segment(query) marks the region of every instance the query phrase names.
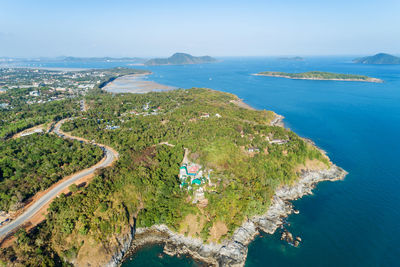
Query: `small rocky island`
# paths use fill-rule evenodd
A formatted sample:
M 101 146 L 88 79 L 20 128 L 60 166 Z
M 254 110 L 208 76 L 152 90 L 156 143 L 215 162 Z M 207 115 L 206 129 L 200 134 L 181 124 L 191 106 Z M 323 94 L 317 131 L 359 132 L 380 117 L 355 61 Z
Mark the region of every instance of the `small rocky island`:
M 400 64 L 400 57 L 397 57 L 389 54 L 383 53 L 379 53 L 373 56 L 369 56 L 365 57 L 357 58 L 353 60 L 354 63 L 365 64 L 376 64 L 380 65 L 387 64 Z
M 217 61 L 216 59 L 209 56 L 202 56 L 198 57 L 190 55 L 191 54 L 181 53 L 176 53 L 171 56 L 172 57 L 166 58 L 159 58 L 151 59 L 146 62 L 145 61 L 145 65 L 178 65 L 193 64 L 212 63 Z
M 346 74 L 334 73 L 328 72 L 314 71 L 299 73 L 290 73 L 282 72 L 268 71 L 264 71 L 266 72 L 261 72 L 253 75 L 262 76 L 277 77 L 291 79 L 314 80 L 321 80 L 344 81 L 353 81 L 370 82 L 379 83 L 383 82 L 381 79 L 369 77 L 368 76 L 352 74 Z

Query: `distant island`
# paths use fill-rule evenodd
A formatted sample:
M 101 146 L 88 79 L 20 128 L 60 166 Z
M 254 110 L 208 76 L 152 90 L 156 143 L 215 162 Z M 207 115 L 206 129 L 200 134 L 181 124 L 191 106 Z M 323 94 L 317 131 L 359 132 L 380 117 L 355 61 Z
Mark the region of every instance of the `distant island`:
M 397 57 L 389 54 L 383 53 L 379 53 L 373 56 L 369 56 L 365 57 L 357 58 L 353 60 L 354 63 L 367 64 L 400 64 L 400 57 Z
M 196 57 L 189 54 L 183 53 L 176 53 L 171 56 L 172 57 L 166 58 L 159 58 L 151 59 L 146 62 L 145 61 L 145 65 L 175 65 L 194 64 L 210 63 L 218 61 L 216 59 L 209 56 L 204 56 Z
M 374 78 L 362 75 L 348 74 L 333 73 L 329 72 L 314 71 L 299 73 L 290 73 L 270 71 L 264 71 L 266 72 L 261 72 L 254 75 L 263 76 L 278 77 L 292 79 L 315 80 L 323 80 L 346 81 L 352 81 L 373 82 L 377 83 L 384 82 L 380 79 Z
M 297 56 L 295 57 L 280 57 L 279 60 L 295 61 L 304 61 L 304 58 Z

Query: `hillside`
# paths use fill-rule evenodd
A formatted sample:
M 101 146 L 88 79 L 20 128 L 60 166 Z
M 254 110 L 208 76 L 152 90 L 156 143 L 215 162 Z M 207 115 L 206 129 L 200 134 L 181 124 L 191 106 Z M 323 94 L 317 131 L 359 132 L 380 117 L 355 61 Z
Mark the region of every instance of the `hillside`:
M 89 95 L 86 100 L 89 106 L 85 116 L 63 124 L 63 131 L 111 146 L 119 152 L 120 157 L 116 164 L 100 171 L 87 187 L 82 188 L 70 195 L 62 195 L 52 202 L 48 211 L 47 220 L 34 231 L 28 234 L 21 230 L 17 235 L 17 245 L 1 251 L 0 256 L 3 260 L 12 260 L 13 264 L 30 265 L 57 263 L 61 260 L 71 262 L 78 266 L 106 266 L 121 249 L 121 242 L 128 244 L 134 230 L 163 224 L 180 236 L 196 238 L 197 242 L 220 244 L 231 239 L 237 229 L 249 218 L 266 213 L 273 202 L 273 197 L 277 189 L 284 185 L 293 185 L 306 170 L 325 170 L 332 166 L 329 160 L 320 150 L 291 131 L 273 124 L 277 115 L 270 111 L 258 111 L 237 106 L 238 98 L 231 94 L 205 89 L 189 89 L 159 93 L 114 95 L 102 93 Z M 273 217 L 279 220 L 281 215 Z M 245 260 L 245 255 L 238 260 Z
M 353 81 L 374 82 L 382 82 L 382 80 L 362 75 L 348 74 L 344 74 L 327 72 L 315 71 L 299 73 L 273 72 L 275 71 L 264 71 L 266 72 L 261 72 L 255 75 L 261 76 L 265 76 L 285 78 L 291 79 L 314 80 L 322 80 L 345 81 Z
M 175 65 L 194 64 L 210 63 L 218 61 L 216 59 L 209 56 L 204 56 L 196 57 L 189 54 L 183 53 L 175 53 L 175 54 L 168 58 L 159 58 L 151 59 L 146 62 L 145 61 L 145 65 Z
M 382 53 L 380 53 L 373 56 L 369 56 L 360 58 L 357 58 L 353 60 L 354 63 L 365 64 L 400 64 L 400 57 L 398 57 L 388 54 Z

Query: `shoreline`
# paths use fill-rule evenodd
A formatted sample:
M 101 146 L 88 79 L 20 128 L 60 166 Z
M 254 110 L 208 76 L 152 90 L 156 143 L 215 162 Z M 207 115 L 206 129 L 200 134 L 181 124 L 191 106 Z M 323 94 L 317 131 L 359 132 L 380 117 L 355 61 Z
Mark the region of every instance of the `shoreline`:
M 313 190 L 319 182 L 326 181 L 334 181 L 343 180 L 348 173 L 343 169 L 332 163 L 328 169 L 312 170 L 303 170 L 298 180 L 295 184 L 281 186 L 276 190 L 269 207 L 266 213 L 249 218 L 238 227 L 230 239 L 224 240 L 220 243 L 205 243 L 202 239 L 185 236 L 175 232 L 170 229 L 164 224 L 141 228 L 136 228 L 134 222 L 131 226 L 130 233 L 124 235 L 118 239 L 120 246 L 115 252 L 106 266 L 113 267 L 119 266 L 142 248 L 146 246 L 159 244 L 164 246 L 163 253 L 172 256 L 181 256 L 185 255 L 189 256 L 194 260 L 204 263 L 211 266 L 235 266 L 240 267 L 244 266 L 247 258 L 248 246 L 255 238 L 263 232 L 269 234 L 273 234 L 279 227 L 283 226 L 286 218 L 293 213 L 299 213 L 293 209 L 292 201 L 296 200 L 306 195 L 311 195 Z M 285 127 L 283 121 L 284 116 L 277 114 L 271 124 L 273 126 Z M 230 102 L 240 107 L 253 110 L 257 110 L 244 102 L 239 98 Z M 316 147 L 326 156 L 326 152 L 315 145 L 311 139 L 304 138 L 305 141 Z
M 201 239 L 189 237 L 174 232 L 165 225 L 156 225 L 146 228 L 136 228 L 133 226 L 131 230 L 131 235 L 125 236 L 125 242 L 120 242 L 123 246 L 112 258 L 106 266 L 118 266 L 134 254 L 140 249 L 145 246 L 159 244 L 164 245 L 164 253 L 171 256 L 178 256 L 187 255 L 194 259 L 213 266 L 244 266 L 247 258 L 248 246 L 261 232 L 272 234 L 283 224 L 286 217 L 294 212 L 292 201 L 296 200 L 306 195 L 310 195 L 317 184 L 323 181 L 334 181 L 343 180 L 347 173 L 346 171 L 336 165 L 332 164 L 329 169 L 314 171 L 304 171 L 296 184 L 289 186 L 282 186 L 277 189 L 268 210 L 265 214 L 252 217 L 238 227 L 231 238 L 219 244 L 215 243 L 204 243 Z
M 264 74 L 257 73 L 255 74 L 250 74 L 254 76 L 259 76 L 274 77 L 290 79 L 295 80 L 309 80 L 328 81 L 342 81 L 361 82 L 381 83 L 385 82 L 382 80 L 377 78 L 373 78 L 371 77 L 367 79 L 334 79 L 314 78 L 308 78 L 304 77 L 304 78 L 299 77 L 297 78 L 284 75 Z
M 140 93 L 159 92 L 173 90 L 178 88 L 170 86 L 165 85 L 149 80 L 143 80 L 148 76 L 153 73 L 146 73 L 144 74 L 132 74 L 120 76 L 113 80 L 109 82 L 104 86 L 101 89 L 109 93 Z
M 135 224 L 131 225 L 130 234 L 125 234 L 123 238 L 118 240 L 122 246 L 116 252 L 106 266 L 113 267 L 119 266 L 126 261 L 143 247 L 151 245 L 164 245 L 163 253 L 172 256 L 190 256 L 193 260 L 201 262 L 211 266 L 235 266 L 240 267 L 244 266 L 247 258 L 248 246 L 260 233 L 274 234 L 277 229 L 283 226 L 287 217 L 293 213 L 299 213 L 293 209 L 292 201 L 299 199 L 306 195 L 312 195 L 314 189 L 319 182 L 343 180 L 348 173 L 343 169 L 332 163 L 328 169 L 316 170 L 303 170 L 297 182 L 292 185 L 285 185 L 278 188 L 275 192 L 268 210 L 265 214 L 255 216 L 246 220 L 235 231 L 231 238 L 220 243 L 206 243 L 202 240 L 198 238 L 188 237 L 173 231 L 163 224 L 142 228 L 135 228 Z M 285 127 L 283 121 L 284 116 L 277 114 L 271 124 L 273 126 Z M 238 98 L 234 103 L 244 108 L 255 109 Z M 315 145 L 311 139 L 304 138 L 305 141 L 316 147 L 326 156 L 326 152 Z

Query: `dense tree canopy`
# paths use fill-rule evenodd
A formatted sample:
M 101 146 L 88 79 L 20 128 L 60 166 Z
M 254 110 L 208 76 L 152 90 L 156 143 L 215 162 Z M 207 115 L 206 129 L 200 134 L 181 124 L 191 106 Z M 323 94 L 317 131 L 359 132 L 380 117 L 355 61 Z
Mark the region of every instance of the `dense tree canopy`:
M 101 159 L 103 153 L 101 149 L 88 144 L 82 144 L 77 141 L 73 141 L 62 139 L 54 135 L 46 134 L 34 134 L 29 136 L 8 140 L 0 143 L 0 210 L 15 210 L 21 207 L 22 203 L 39 191 L 46 189 L 63 177 L 94 164 Z
M 113 235 L 123 232 L 135 217 L 137 227 L 165 224 L 175 231 L 181 231 L 186 217 L 192 215 L 202 218 L 200 238 L 208 242 L 210 229 L 218 221 L 226 225 L 228 232 L 217 241 L 230 236 L 237 227 L 242 224 L 246 217 L 266 212 L 276 188 L 281 185 L 294 182 L 298 177 L 299 166 L 305 166 L 307 161 L 315 160 L 327 166 L 330 162 L 320 151 L 291 131 L 271 124 L 276 115 L 272 112 L 246 109 L 236 106 L 237 97 L 230 94 L 204 89 L 190 89 L 159 93 L 110 95 L 93 93 L 85 99 L 90 108 L 83 117 L 79 117 L 63 124 L 63 131 L 114 147 L 121 156 L 114 166 L 100 171 L 87 188 L 78 189 L 70 196 L 59 197 L 51 204 L 46 222 L 40 231 L 48 233 L 48 244 L 62 259 L 73 259 L 83 247 L 96 242 L 101 246 L 107 247 Z M 185 148 L 190 151 L 189 158 L 210 171 L 211 184 L 204 187 L 208 205 L 201 206 L 192 203 L 193 191 L 180 187 L 178 175 Z M 270 140 L 282 141 L 278 145 Z M 32 239 L 37 235 L 29 234 Z

